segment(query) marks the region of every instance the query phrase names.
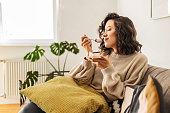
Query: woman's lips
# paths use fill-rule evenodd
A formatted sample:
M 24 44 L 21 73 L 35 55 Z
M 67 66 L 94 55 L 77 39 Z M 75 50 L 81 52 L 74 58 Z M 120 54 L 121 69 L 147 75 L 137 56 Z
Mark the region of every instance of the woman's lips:
M 105 42 L 110 38 L 104 38 L 104 42 Z

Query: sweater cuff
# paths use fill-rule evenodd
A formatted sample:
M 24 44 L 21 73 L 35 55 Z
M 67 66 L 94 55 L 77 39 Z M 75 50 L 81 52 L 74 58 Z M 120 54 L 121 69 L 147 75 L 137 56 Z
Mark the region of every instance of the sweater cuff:
M 108 76 L 113 74 L 114 70 L 114 68 L 112 64 L 111 66 L 109 66 L 106 68 L 101 70 L 101 72 L 102 72 L 104 77 L 108 77 Z
M 91 67 L 92 66 L 92 62 L 87 60 L 84 60 L 83 62 L 83 66 L 86 67 Z

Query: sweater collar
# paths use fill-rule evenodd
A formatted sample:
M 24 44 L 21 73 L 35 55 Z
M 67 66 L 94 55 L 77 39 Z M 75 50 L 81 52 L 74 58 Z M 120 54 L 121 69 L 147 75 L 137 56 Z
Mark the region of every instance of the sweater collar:
M 127 55 L 123 55 L 115 54 L 113 51 L 111 54 L 112 57 L 121 58 L 125 58 L 133 55 L 137 53 L 137 52 L 132 53 L 132 54 Z

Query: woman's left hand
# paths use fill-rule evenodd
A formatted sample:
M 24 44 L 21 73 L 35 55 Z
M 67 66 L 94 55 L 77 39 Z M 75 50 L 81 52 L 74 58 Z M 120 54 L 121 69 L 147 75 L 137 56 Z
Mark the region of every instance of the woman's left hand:
M 90 61 L 91 61 L 95 64 L 101 69 L 104 69 L 112 65 L 112 64 L 109 59 L 103 56 L 99 56 L 101 57 L 99 58 L 90 59 Z

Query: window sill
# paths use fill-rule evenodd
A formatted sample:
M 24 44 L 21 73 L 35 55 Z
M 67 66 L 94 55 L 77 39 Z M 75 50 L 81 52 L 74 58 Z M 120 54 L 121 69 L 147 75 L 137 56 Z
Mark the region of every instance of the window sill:
M 37 45 L 42 46 L 49 46 L 53 43 L 58 41 L 54 39 L 44 39 L 38 40 L 32 39 L 34 40 L 16 40 L 4 41 L 0 41 L 0 46 L 33 46 Z

